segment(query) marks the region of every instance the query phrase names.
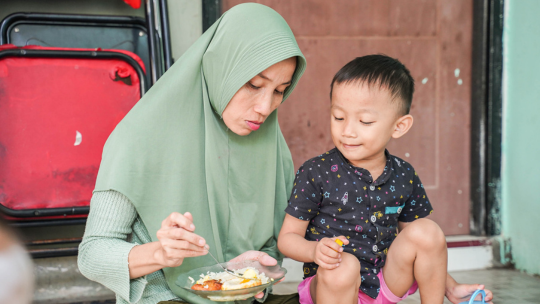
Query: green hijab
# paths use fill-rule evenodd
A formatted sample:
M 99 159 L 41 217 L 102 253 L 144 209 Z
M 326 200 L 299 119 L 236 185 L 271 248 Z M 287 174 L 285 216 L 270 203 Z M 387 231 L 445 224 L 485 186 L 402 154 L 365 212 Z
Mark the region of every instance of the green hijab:
M 205 238 L 215 256 L 221 261 L 227 261 L 248 250 L 260 250 L 280 259 L 277 247 L 277 238 L 284 216 L 284 211 L 294 178 L 294 170 L 291 155 L 278 124 L 277 111 L 273 112 L 259 129 L 247 136 L 238 136 L 227 128 L 220 116 L 235 93 L 252 78 L 274 64 L 297 55 L 297 67 L 290 85 L 284 94 L 284 100 L 290 95 L 305 69 L 306 62 L 287 23 L 277 12 L 263 5 L 250 3 L 236 6 L 224 14 L 212 27 L 207 30 L 143 97 L 117 126 L 105 144 L 95 191 L 115 190 L 127 196 L 134 205 L 153 240 L 157 240 L 156 233 L 164 219 L 172 212 L 191 212 L 196 226 L 195 232 Z M 194 303 L 208 302 L 177 287 L 174 282 L 179 274 L 198 267 L 216 264 L 208 255 L 185 259 L 180 267 L 163 269 L 168 283 L 175 294 Z

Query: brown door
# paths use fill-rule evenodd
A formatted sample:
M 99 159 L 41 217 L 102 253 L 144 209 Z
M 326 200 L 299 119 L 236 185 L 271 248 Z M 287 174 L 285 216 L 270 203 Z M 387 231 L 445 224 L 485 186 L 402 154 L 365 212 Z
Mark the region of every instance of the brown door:
M 411 163 L 416 169 L 426 189 L 435 210 L 432 217 L 443 229 L 446 235 L 469 234 L 470 166 L 470 117 L 472 26 L 472 0 L 439 1 L 433 0 L 377 0 L 261 0 L 257 2 L 270 6 L 282 15 L 291 27 L 308 62 L 307 70 L 291 98 L 280 108 L 279 121 L 292 153 L 295 165 L 299 167 L 304 161 L 333 147 L 329 129 L 330 118 L 329 86 L 334 74 L 345 64 L 356 57 L 376 53 L 382 53 L 399 59 L 409 68 L 416 82 L 416 88 L 411 113 L 416 118 L 412 130 L 401 139 L 391 142 L 389 149 L 391 153 Z M 252 1 L 223 0 L 223 11 L 239 3 Z

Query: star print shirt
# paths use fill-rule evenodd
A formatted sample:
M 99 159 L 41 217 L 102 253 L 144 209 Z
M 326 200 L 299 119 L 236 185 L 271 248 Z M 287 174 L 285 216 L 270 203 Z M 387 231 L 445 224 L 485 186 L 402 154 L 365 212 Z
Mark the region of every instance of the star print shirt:
M 429 215 L 433 210 L 420 180 L 412 166 L 401 159 L 391 155 L 386 151 L 386 166 L 380 177 L 375 182 L 367 170 L 350 165 L 337 148 L 331 150 L 304 163 L 297 172 L 293 189 L 286 212 L 295 217 L 309 222 L 305 237 L 308 241 L 318 241 L 325 237 L 334 237 L 342 235 L 348 238 L 350 243 L 344 246 L 344 251 L 356 256 L 360 261 L 362 282 L 360 289 L 372 298 L 378 297 L 380 284 L 377 274 L 385 264 L 387 251 L 397 234 L 398 221 L 409 222 Z M 315 275 L 318 267 L 316 263 L 304 263 L 305 278 Z

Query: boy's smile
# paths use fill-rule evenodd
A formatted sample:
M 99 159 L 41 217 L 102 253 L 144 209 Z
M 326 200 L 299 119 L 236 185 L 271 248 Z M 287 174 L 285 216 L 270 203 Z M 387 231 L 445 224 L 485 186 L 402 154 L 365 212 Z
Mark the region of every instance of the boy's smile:
M 377 173 L 383 169 L 386 161 L 384 153 L 387 144 L 392 137 L 397 138 L 406 133 L 412 124 L 412 116 L 408 115 L 400 116 L 399 111 L 399 102 L 394 100 L 387 89 L 376 84 L 371 86 L 361 83 L 341 83 L 334 86 L 332 94 L 331 119 L 331 133 L 334 144 L 350 163 L 355 166 L 364 168 L 371 172 L 374 178 L 378 177 Z

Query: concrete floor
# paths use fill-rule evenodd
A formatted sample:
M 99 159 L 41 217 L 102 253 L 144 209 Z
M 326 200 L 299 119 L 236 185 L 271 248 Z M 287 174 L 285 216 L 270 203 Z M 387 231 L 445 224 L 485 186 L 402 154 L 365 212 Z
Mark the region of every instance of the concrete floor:
M 494 304 L 536 304 L 540 303 L 540 278 L 523 273 L 515 270 L 503 269 L 488 269 L 486 270 L 475 270 L 469 271 L 451 272 L 451 275 L 460 283 L 478 283 L 485 284 L 487 288 L 494 292 Z M 283 283 L 275 286 L 275 292 L 281 294 L 287 294 L 295 292 L 297 285 L 293 283 Z M 410 296 L 405 301 L 399 302 L 405 304 L 414 304 L 421 303 L 418 292 Z M 446 298 L 444 304 L 452 304 Z

